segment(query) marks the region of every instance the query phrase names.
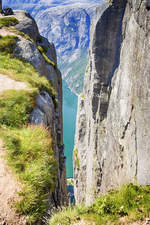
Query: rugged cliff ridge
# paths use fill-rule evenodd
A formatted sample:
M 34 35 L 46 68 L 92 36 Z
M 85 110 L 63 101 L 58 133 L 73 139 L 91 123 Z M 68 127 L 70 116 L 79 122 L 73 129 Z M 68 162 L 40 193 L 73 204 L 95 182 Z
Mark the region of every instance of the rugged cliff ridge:
M 1 195 L 0 200 L 1 204 L 0 211 L 0 220 L 3 220 L 10 225 L 26 224 L 26 219 L 37 223 L 36 218 L 39 219 L 36 214 L 44 212 L 43 205 L 37 209 L 33 205 L 38 203 L 33 203 L 32 208 L 28 209 L 23 206 L 21 212 L 26 217 L 20 217 L 10 206 L 14 200 L 19 198 L 15 195 L 21 188 L 20 179 L 15 181 L 16 178 L 14 172 L 20 171 L 21 176 L 25 179 L 21 173 L 29 166 L 33 159 L 34 172 L 36 173 L 36 165 L 42 175 L 37 173 L 37 177 L 50 176 L 43 173 L 45 167 L 50 168 L 49 173 L 53 173 L 45 187 L 41 185 L 48 201 L 47 210 L 53 207 L 57 207 L 63 204 L 67 203 L 66 178 L 65 169 L 65 161 L 63 145 L 62 116 L 62 83 L 61 74 L 57 67 L 56 51 L 54 45 L 48 42 L 46 38 L 42 37 L 39 33 L 37 26 L 33 18 L 27 12 L 15 10 L 12 17 L 0 17 L 0 21 L 1 25 L 0 34 L 1 61 L 0 70 L 1 75 L 0 80 L 1 89 L 0 93 L 1 103 L 1 136 L 2 138 L 0 146 L 1 162 L 1 170 L 2 174 L 1 179 L 2 188 L 7 181 L 5 178 L 13 181 L 8 186 L 7 192 L 0 188 Z M 34 138 L 34 129 L 37 131 L 39 126 L 39 140 L 39 146 L 48 146 L 49 149 L 42 153 L 41 160 L 50 160 L 43 162 L 43 169 L 38 168 L 38 163 L 39 157 L 35 160 L 36 154 L 34 150 L 28 153 L 26 160 L 30 159 L 28 164 L 23 165 L 18 161 L 19 149 L 23 142 L 20 133 L 29 130 L 33 136 L 27 144 L 29 148 L 24 145 L 24 149 L 31 149 L 32 143 L 32 138 Z M 2 156 L 7 154 L 8 150 L 12 151 L 13 146 L 17 147 L 14 153 L 8 153 L 13 155 L 12 164 L 8 163 L 14 169 L 13 174 Z M 3 113 L 8 102 L 13 115 L 9 112 Z M 28 77 L 20 77 L 24 76 L 23 69 L 24 69 Z M 45 135 L 45 141 L 43 141 L 41 135 Z M 28 171 L 25 178 L 28 183 L 28 180 Z M 31 187 L 37 181 L 32 180 Z M 23 119 L 19 123 L 19 115 Z M 13 164 L 15 157 L 18 162 Z M 23 103 L 25 97 L 28 102 Z M 2 202 L 7 196 L 5 204 Z M 51 155 L 46 155 L 49 150 Z M 26 139 L 28 134 L 24 133 Z M 10 136 L 8 132 L 13 132 Z M 54 158 L 52 155 L 52 150 L 54 153 Z M 30 217 L 27 215 L 29 210 Z M 45 127 L 46 129 L 42 128 L 41 125 Z M 26 114 L 22 114 L 25 110 Z M 35 186 L 37 189 L 41 187 Z M 12 135 L 14 139 L 11 139 Z
M 90 204 L 96 196 L 110 189 L 120 187 L 123 183 L 136 182 L 139 184 L 150 184 L 150 148 L 149 130 L 150 122 L 150 97 L 149 93 L 150 71 L 149 57 L 150 44 L 149 40 L 150 30 L 150 15 L 147 3 L 141 0 L 135 1 L 114 0 L 112 4 L 98 19 L 91 29 L 91 37 L 89 67 L 85 75 L 83 94 L 79 97 L 76 130 L 74 157 L 75 194 L 77 203 L 85 200 L 86 204 Z

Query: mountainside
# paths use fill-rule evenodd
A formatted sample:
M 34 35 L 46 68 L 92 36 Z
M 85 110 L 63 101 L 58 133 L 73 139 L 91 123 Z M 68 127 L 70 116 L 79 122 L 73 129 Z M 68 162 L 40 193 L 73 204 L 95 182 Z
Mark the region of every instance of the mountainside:
M 83 80 L 86 67 L 88 60 L 89 34 L 91 20 L 95 12 L 96 7 L 100 2 L 99 0 L 91 1 L 86 0 L 81 2 L 75 1 L 34 1 L 10 1 L 6 0 L 4 5 L 17 9 L 21 7 L 23 9 L 27 9 L 32 15 L 35 19 L 38 25 L 40 33 L 50 41 L 54 43 L 56 47 L 58 55 L 58 64 L 62 72 L 63 79 L 66 81 L 70 89 L 77 94 L 81 93 L 83 85 Z M 104 10 L 106 4 L 102 3 L 102 10 Z
M 1 195 L 0 202 L 0 222 L 11 225 L 36 224 L 45 224 L 43 220 L 47 213 L 48 209 L 50 214 L 52 207 L 57 207 L 67 203 L 66 177 L 62 126 L 62 81 L 61 74 L 57 67 L 57 60 L 55 46 L 45 38 L 40 35 L 36 24 L 34 20 L 27 12 L 16 10 L 13 16 L 5 16 L 0 15 L 0 105 L 0 162 L 0 184 L 1 182 L 0 191 Z
M 97 195 L 104 193 L 108 190 L 120 187 L 122 184 L 131 182 L 143 185 L 150 185 L 150 137 L 150 95 L 149 91 L 150 77 L 150 66 L 149 62 L 150 58 L 149 52 L 150 48 L 150 44 L 149 40 L 150 34 L 150 20 L 149 7 L 148 3 L 141 0 L 135 1 L 113 0 L 111 4 L 100 17 L 98 11 L 97 21 L 91 27 L 91 36 L 89 62 L 89 66 L 85 75 L 83 92 L 78 101 L 78 109 L 76 125 L 76 131 L 74 155 L 74 166 L 75 194 L 77 203 L 85 200 L 86 204 L 91 204 Z

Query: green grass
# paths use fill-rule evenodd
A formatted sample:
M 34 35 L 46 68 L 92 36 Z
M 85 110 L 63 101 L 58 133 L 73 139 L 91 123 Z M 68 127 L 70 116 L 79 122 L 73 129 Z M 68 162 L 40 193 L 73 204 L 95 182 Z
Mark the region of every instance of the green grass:
M 47 50 L 45 46 L 39 46 L 37 47 L 40 52 L 47 63 L 54 67 L 54 69 L 58 69 L 56 67 L 56 64 L 46 56 L 46 54 Z
M 67 181 L 67 186 L 71 186 L 69 185 L 74 186 L 74 179 L 72 178 L 68 178 Z
M 127 217 L 126 219 L 130 221 L 139 220 L 143 219 L 150 214 L 150 186 L 144 187 L 136 185 L 130 184 L 128 185 L 124 185 L 121 189 L 120 191 L 112 191 L 106 195 L 99 198 L 97 200 L 89 210 L 93 213 L 99 215 L 99 221 L 105 222 L 110 221 L 114 222 L 113 221 L 117 220 L 121 217 L 125 216 Z
M 126 223 L 135 221 L 144 220 L 144 218 L 150 216 L 150 186 L 140 186 L 132 184 L 127 185 L 123 185 L 121 189 L 108 192 L 107 194 L 100 197 L 94 202 L 92 206 L 88 207 L 80 206 L 76 206 L 71 208 L 67 208 L 59 212 L 52 217 L 49 224 L 52 225 L 60 224 L 61 225 L 69 225 L 76 222 L 76 218 L 85 219 L 83 220 L 95 222 L 96 225 L 103 224 L 120 224 L 122 217 Z M 61 221 L 65 221 L 64 223 Z
M 86 73 L 88 73 L 89 69 L 89 65 L 87 65 L 86 69 Z
M 57 165 L 55 160 L 54 155 L 52 144 L 52 140 L 50 134 L 46 129 L 41 126 L 28 126 L 21 129 L 10 129 L 6 127 L 1 128 L 0 134 L 3 139 L 4 143 L 8 150 L 6 155 L 8 164 L 19 177 L 20 180 L 23 185 L 22 191 L 19 194 L 20 198 L 19 202 L 15 203 L 16 208 L 18 212 L 24 215 L 28 216 L 28 224 L 38 221 L 43 215 L 46 212 L 48 196 L 52 191 L 54 187 L 55 183 L 55 178 Z
M 8 35 L 6 36 L 0 36 L 0 54 L 2 55 L 13 54 L 14 50 L 16 44 L 17 36 L 13 35 Z
M 79 164 L 78 151 L 78 149 L 76 147 L 73 151 L 73 152 L 75 159 L 76 166 L 79 168 L 80 165 Z
M 85 97 L 83 92 L 82 94 L 81 92 L 80 96 L 83 101 Z
M 79 206 L 70 206 L 66 208 L 65 207 L 59 210 L 58 212 L 54 213 L 49 221 L 49 225 L 70 225 L 79 221 L 80 217 L 78 216 L 81 215 L 85 213 L 85 210 L 83 206 L 81 205 Z
M 13 90 L 9 90 L 4 92 L 0 95 L 0 124 L 3 125 L 10 127 L 14 127 L 18 128 L 30 121 L 29 120 L 30 115 L 34 107 L 34 100 L 37 95 L 38 94 L 36 90 L 35 91 L 31 91 L 19 90 L 20 91 Z
M 4 27 L 8 27 L 17 25 L 19 22 L 15 17 L 8 17 L 4 18 L 0 18 L 0 28 Z

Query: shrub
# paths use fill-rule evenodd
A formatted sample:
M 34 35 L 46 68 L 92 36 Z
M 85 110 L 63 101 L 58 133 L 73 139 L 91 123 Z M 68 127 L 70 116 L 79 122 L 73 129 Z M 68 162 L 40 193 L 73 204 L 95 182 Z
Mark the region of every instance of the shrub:
M 0 18 L 0 28 L 4 27 L 8 27 L 17 25 L 19 22 L 15 17 L 8 17 L 4 18 Z

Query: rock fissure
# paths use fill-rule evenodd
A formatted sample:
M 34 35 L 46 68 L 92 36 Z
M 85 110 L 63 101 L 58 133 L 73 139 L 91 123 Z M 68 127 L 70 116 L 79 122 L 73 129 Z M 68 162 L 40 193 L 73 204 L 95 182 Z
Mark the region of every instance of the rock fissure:
M 132 114 L 134 107 L 132 104 L 131 111 L 129 119 L 124 128 L 123 135 L 122 133 L 121 139 L 125 139 L 124 138 L 126 134 L 126 130 L 127 131 L 130 124 L 132 118 Z
M 138 167 L 138 152 L 137 139 L 137 126 L 136 121 L 134 118 L 135 128 L 135 145 L 136 159 L 136 165 L 135 174 L 135 178 L 137 181 Z

